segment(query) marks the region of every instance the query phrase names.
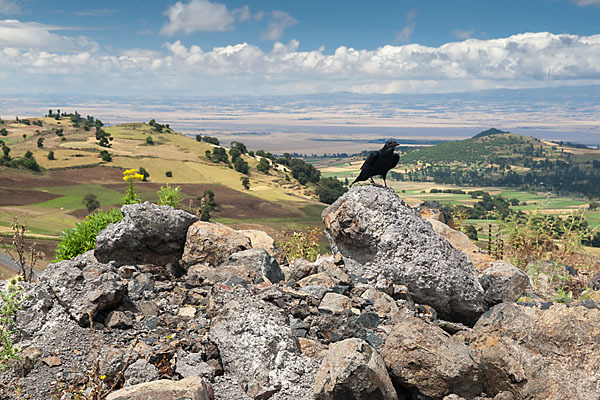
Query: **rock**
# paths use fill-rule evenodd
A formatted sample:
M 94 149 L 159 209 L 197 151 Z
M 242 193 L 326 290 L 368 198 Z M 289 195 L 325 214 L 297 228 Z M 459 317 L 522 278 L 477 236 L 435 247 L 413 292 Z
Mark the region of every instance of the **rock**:
M 301 279 L 305 278 L 310 275 L 317 274 L 318 266 L 304 259 L 299 258 L 293 260 L 289 265 L 290 274 L 290 278 L 296 281 L 300 281 Z
M 250 239 L 251 243 L 251 247 L 255 249 L 262 249 L 266 250 L 269 254 L 273 256 L 280 265 L 287 265 L 288 261 L 286 256 L 284 252 L 279 249 L 276 245 L 273 238 L 263 231 L 257 230 L 238 230 L 238 232 L 244 235 Z
M 543 399 L 547 400 L 574 399 L 588 400 L 597 399 L 600 393 L 600 376 L 597 369 L 600 362 L 600 330 L 593 328 L 600 326 L 600 310 L 581 307 L 568 307 L 562 304 L 551 305 L 545 310 L 535 307 L 527 307 L 512 303 L 501 303 L 484 314 L 474 327 L 470 337 L 470 346 L 478 350 L 487 366 L 484 378 L 486 382 L 486 393 L 493 395 L 503 391 L 512 393 L 515 399 Z
M 302 288 L 309 286 L 319 286 L 327 288 L 331 288 L 335 286 L 337 282 L 328 274 L 324 272 L 310 275 L 302 279 L 297 284 Z
M 481 375 L 481 362 L 477 352 L 463 343 L 455 341 L 451 336 L 438 327 L 414 317 L 408 317 L 394 325 L 383 346 L 380 350 L 394 383 L 409 390 L 416 390 L 419 394 L 434 398 L 439 398 L 452 393 L 468 398 L 478 395 L 483 390 L 483 383 Z
M 228 260 L 229 256 L 237 252 L 249 249 L 251 248 L 251 242 L 248 237 L 222 224 L 199 221 L 189 227 L 187 234 L 184 251 L 181 261 L 186 268 L 199 263 L 204 263 L 213 266 L 221 264 Z
M 22 350 L 18 355 L 20 359 L 13 360 L 12 364 L 16 377 L 22 378 L 28 375 L 34 368 L 36 364 L 42 353 L 37 347 L 30 346 Z
M 206 383 L 200 377 L 188 377 L 179 381 L 175 381 L 163 379 L 151 382 L 143 383 L 123 388 L 108 395 L 107 400 L 174 400 L 178 399 L 195 400 L 213 400 Z
M 327 235 L 334 253 L 340 253 L 349 272 L 369 282 L 375 282 L 380 273 L 393 283 L 407 286 L 415 303 L 432 305 L 443 319 L 473 324 L 484 310 L 484 292 L 477 278 L 474 267 L 466 255 L 452 247 L 448 241 L 435 233 L 430 223 L 424 220 L 401 200 L 392 189 L 367 185 L 353 187 L 322 213 Z
M 265 399 L 275 391 L 280 398 L 295 398 L 290 393 L 296 393 L 299 399 L 312 397 L 312 385 L 317 366 L 314 360 L 301 354 L 298 343 L 289 326 L 289 322 L 284 312 L 275 306 L 262 300 L 253 297 L 245 290 L 236 288 L 231 290 L 217 290 L 212 297 L 211 303 L 215 314 L 212 320 L 209 338 L 217 345 L 225 373 L 234 375 L 249 396 L 260 396 Z
M 485 300 L 488 307 L 504 302 L 515 302 L 531 288 L 529 278 L 524 272 L 506 261 L 496 261 L 488 268 L 484 270 L 479 280 L 485 292 Z
M 322 344 L 318 341 L 311 339 L 302 337 L 298 339 L 299 346 L 302 353 L 303 354 L 308 357 L 319 359 L 319 360 L 325 357 L 327 352 L 328 348 Z
M 120 311 L 111 311 L 107 316 L 105 320 L 105 324 L 108 328 L 115 329 L 128 329 L 133 327 L 133 321 L 131 317 Z
M 238 266 L 242 265 L 254 270 L 260 275 L 260 274 L 271 283 L 275 283 L 284 280 L 284 275 L 277 261 L 268 253 L 263 249 L 251 249 L 232 254 L 225 264 L 228 265 Z
M 154 287 L 154 280 L 152 274 L 146 273 L 136 273 L 128 283 L 128 297 L 131 299 L 140 299 L 145 291 L 152 291 Z
M 216 369 L 203 360 L 202 354 L 198 353 L 189 353 L 182 350 L 179 350 L 177 354 L 176 369 L 176 373 L 177 373 L 184 377 L 193 376 L 198 376 L 206 379 L 209 381 L 213 381 L 216 374 Z
M 127 288 L 117 273 L 106 264 L 101 264 L 95 259 L 93 251 L 89 251 L 72 259 L 49 265 L 42 275 L 40 279 L 55 296 L 59 303 L 80 326 L 89 326 L 88 312 L 94 318 L 98 313 L 111 310 L 121 302 Z
M 195 317 L 196 313 L 196 308 L 195 308 L 191 306 L 187 306 L 189 307 L 184 307 L 180 308 L 177 315 L 187 319 L 191 319 Z
M 390 318 L 400 310 L 393 298 L 386 294 L 371 288 L 361 294 L 361 298 L 369 300 L 373 302 L 374 310 L 376 314 L 381 318 Z
M 224 283 L 234 277 L 235 277 L 238 284 L 240 279 L 246 284 L 253 283 L 255 276 L 255 271 L 250 267 L 243 265 L 234 266 L 226 265 L 220 265 L 219 268 L 201 264 L 196 264 L 187 270 L 186 282 L 191 286 L 200 286 L 208 284 L 212 285 L 219 282 Z M 227 283 L 231 286 L 237 284 L 234 282 Z
M 187 230 L 199 218 L 182 210 L 177 210 L 169 206 L 159 206 L 149 202 L 138 204 L 126 205 L 122 207 L 123 219 L 115 224 L 111 224 L 103 231 L 98 234 L 96 241 L 95 255 L 98 260 L 105 263 L 112 261 L 117 265 L 125 265 L 148 264 L 165 265 L 169 263 L 177 263 L 181 257 L 184 247 Z
M 144 359 L 139 359 L 127 367 L 124 374 L 125 381 L 125 385 L 128 386 L 136 385 L 141 383 L 153 381 L 159 379 L 159 374 L 157 368 L 153 365 Z
M 335 293 L 330 292 L 325 294 L 319 305 L 318 310 L 323 313 L 332 314 L 338 314 L 351 309 L 352 304 L 351 299 L 345 296 Z
M 51 367 L 54 367 L 62 365 L 62 361 L 61 361 L 60 357 L 56 356 L 49 356 L 44 358 L 43 357 L 42 362 L 45 364 Z
M 397 399 L 396 392 L 388 374 L 384 361 L 374 349 L 361 339 L 346 339 L 346 340 L 332 344 L 327 353 L 315 378 L 314 390 L 315 400 L 343 400 L 347 399 L 366 400 L 374 399 L 391 400 Z

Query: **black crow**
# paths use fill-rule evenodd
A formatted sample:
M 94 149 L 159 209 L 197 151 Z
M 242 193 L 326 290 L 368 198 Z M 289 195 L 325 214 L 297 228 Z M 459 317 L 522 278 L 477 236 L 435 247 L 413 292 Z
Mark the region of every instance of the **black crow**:
M 383 178 L 384 184 L 387 188 L 386 180 L 386 176 L 389 170 L 390 170 L 396 166 L 399 160 L 399 155 L 394 152 L 395 147 L 399 145 L 396 141 L 390 140 L 385 143 L 382 149 L 371 152 L 361 167 L 361 171 L 359 175 L 351 185 L 359 181 L 363 181 L 370 179 L 373 184 L 375 184 L 372 178 L 374 176 L 380 176 Z

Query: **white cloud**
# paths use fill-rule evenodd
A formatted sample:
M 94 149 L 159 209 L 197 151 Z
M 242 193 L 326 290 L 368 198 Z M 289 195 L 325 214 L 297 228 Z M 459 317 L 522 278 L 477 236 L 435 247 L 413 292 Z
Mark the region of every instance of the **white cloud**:
M 141 93 L 232 94 L 262 94 L 302 92 L 354 91 L 364 93 L 417 93 L 471 90 L 504 87 L 539 87 L 563 84 L 600 81 L 600 35 L 586 36 L 540 32 L 521 34 L 493 40 L 472 39 L 431 47 L 414 44 L 397 46 L 389 45 L 370 50 L 341 46 L 331 54 L 325 53 L 323 48 L 299 52 L 299 43 L 295 39 L 285 44 L 276 42 L 268 52 L 250 43 L 244 43 L 204 50 L 195 45 L 185 45 L 179 40 L 166 43 L 164 52 L 132 49 L 116 54 L 98 54 L 80 46 L 79 51 L 51 50 L 38 46 L 35 38 L 13 39 L 9 43 L 0 41 L 0 69 L 7 77 L 0 84 L 4 87 L 12 82 L 28 82 L 36 76 L 55 75 L 46 81 L 63 90 L 68 87 L 71 78 L 77 77 L 94 87 L 96 82 L 103 81 L 103 88 L 126 93 L 130 90 Z M 62 38 L 42 26 L 34 25 L 50 37 L 39 36 L 44 43 Z M 66 38 L 64 42 L 76 48 L 78 40 Z M 4 36 L 0 23 L 0 39 Z
M 416 24 L 414 20 L 416 19 L 416 10 L 412 8 L 408 13 L 406 17 L 406 24 L 401 31 L 396 33 L 396 42 L 403 43 L 409 43 L 413 32 L 415 28 Z
M 468 30 L 456 29 L 452 31 L 452 33 L 453 35 L 458 38 L 464 40 L 472 37 L 474 32 L 474 29 Z
M 0 14 L 17 14 L 21 13 L 21 10 L 19 6 L 16 2 L 8 0 L 0 0 Z
M 213 3 L 208 0 L 190 0 L 187 4 L 180 1 L 171 6 L 165 11 L 165 15 L 169 17 L 169 21 L 162 26 L 161 33 L 171 36 L 180 31 L 186 34 L 192 33 L 198 31 L 226 31 L 232 29 L 236 16 L 239 18 L 247 18 L 248 7 L 237 10 L 229 11 L 226 5 L 221 3 Z
M 0 47 L 9 47 L 33 49 L 42 49 L 48 51 L 76 51 L 84 49 L 89 50 L 97 50 L 98 44 L 92 41 L 83 36 L 76 37 L 59 35 L 51 32 L 62 30 L 69 30 L 69 28 L 42 24 L 31 22 L 22 22 L 18 20 L 0 20 Z
M 83 16 L 106 16 L 111 15 L 117 12 L 119 10 L 113 9 L 96 9 L 92 10 L 80 11 L 73 12 L 74 15 Z
M 592 6 L 600 7 L 600 0 L 573 0 L 571 1 L 581 7 Z
M 271 14 L 271 19 L 268 26 L 266 31 L 262 34 L 261 38 L 268 40 L 276 40 L 280 39 L 283 34 L 284 30 L 298 23 L 298 21 L 286 12 L 280 11 L 272 11 Z

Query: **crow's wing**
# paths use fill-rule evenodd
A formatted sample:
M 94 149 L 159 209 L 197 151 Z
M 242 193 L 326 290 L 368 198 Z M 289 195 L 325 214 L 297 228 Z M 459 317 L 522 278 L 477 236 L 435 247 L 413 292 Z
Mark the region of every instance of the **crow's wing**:
M 361 167 L 361 170 L 367 170 L 377 163 L 377 161 L 379 157 L 379 150 L 371 152 Z

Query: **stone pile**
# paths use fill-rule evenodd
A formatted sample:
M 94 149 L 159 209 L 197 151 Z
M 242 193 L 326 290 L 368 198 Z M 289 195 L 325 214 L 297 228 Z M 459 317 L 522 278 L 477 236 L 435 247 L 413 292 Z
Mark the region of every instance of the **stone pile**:
M 600 330 L 600 310 L 594 301 L 568 304 L 519 304 L 515 301 L 530 290 L 527 276 L 507 262 L 495 262 L 479 273 L 466 255 L 441 236 L 420 215 L 402 202 L 391 189 L 358 185 L 322 213 L 333 254 L 313 262 L 303 260 L 288 261 L 264 232 L 237 231 L 220 224 L 201 222 L 188 213 L 147 203 L 123 207 L 125 218 L 99 234 L 95 251 L 49 266 L 38 281 L 26 287 L 27 300 L 18 316 L 18 346 L 23 349 L 20 360 L 2 374 L 4 397 L 13 398 L 18 389 L 26 399 L 72 399 L 76 390 L 88 396 L 95 379 L 101 378 L 105 388 L 124 387 L 110 394 L 108 399 L 237 399 L 305 400 L 310 399 L 480 399 L 598 399 L 600 395 Z

